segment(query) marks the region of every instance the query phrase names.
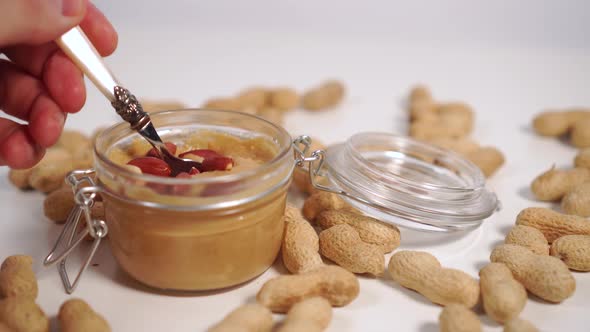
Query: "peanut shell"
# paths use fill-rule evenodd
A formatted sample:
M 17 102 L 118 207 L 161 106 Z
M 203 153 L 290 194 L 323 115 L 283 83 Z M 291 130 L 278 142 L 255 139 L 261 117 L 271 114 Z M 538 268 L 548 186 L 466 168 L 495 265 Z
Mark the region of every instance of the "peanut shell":
M 511 271 L 515 279 L 519 281 L 528 291 L 549 302 L 559 303 L 568 298 L 574 293 L 576 286 L 576 282 L 568 268 L 562 261 L 552 256 L 540 255 L 535 254 L 530 250 L 524 247 L 510 244 L 504 244 L 495 248 L 492 252 L 490 258 L 491 262 L 497 262 L 505 264 Z
M 559 200 L 576 186 L 583 182 L 590 181 L 590 169 L 582 168 L 577 168 L 566 170 L 560 170 L 553 167 L 535 178 L 531 185 L 531 190 L 536 198 L 542 201 L 555 201 Z
M 303 217 L 298 209 L 291 205 L 287 205 L 284 218 L 285 224 L 285 233 L 282 246 L 282 258 L 285 266 L 292 274 L 306 273 L 324 264 L 319 253 L 319 238 L 313 227 Z
M 521 225 L 530 226 L 536 228 L 542 232 L 549 243 L 551 243 L 558 238 L 565 235 L 590 235 L 590 221 L 578 216 L 561 214 L 550 209 L 537 207 L 532 207 L 522 210 L 517 216 L 516 225 Z
M 467 274 L 459 270 L 446 268 L 442 267 L 437 259 L 429 253 L 416 251 L 398 251 L 394 253 L 389 262 L 388 271 L 393 280 L 402 286 L 416 291 L 424 296 L 434 303 L 439 304 L 444 306 L 453 303 L 460 303 L 471 309 L 478 302 L 480 289 L 477 281 Z
M 482 331 L 480 320 L 475 313 L 463 305 L 455 303 L 451 303 L 443 308 L 439 316 L 439 332 L 478 332 Z
M 513 244 L 522 246 L 528 248 L 536 254 L 543 255 L 549 255 L 549 245 L 545 237 L 542 232 L 537 229 L 533 227 L 521 225 L 515 225 L 508 234 L 505 239 L 505 244 Z
M 551 246 L 551 255 L 560 259 L 572 270 L 581 271 L 590 271 L 590 235 L 568 235 L 561 237 L 554 241 Z
M 523 309 L 528 299 L 526 289 L 513 276 L 508 267 L 500 263 L 490 263 L 480 270 L 480 286 L 484 309 L 488 316 L 500 323 L 503 323 L 517 317 Z
M 230 332 L 234 331 L 255 332 L 271 332 L 273 325 L 273 320 L 272 313 L 265 307 L 259 304 L 254 303 L 252 304 L 245 304 L 230 312 L 223 320 L 206 331 L 211 332 Z
M 351 302 L 358 296 L 360 289 L 359 283 L 354 274 L 338 266 L 327 265 L 316 269 L 306 273 L 295 275 L 282 275 L 269 280 L 262 286 L 257 295 L 257 301 L 268 308 L 273 312 L 281 313 L 285 313 L 296 303 L 308 298 L 320 296 L 326 299 L 335 307 L 345 306 Z
M 342 267 L 354 273 L 368 273 L 378 277 L 383 273 L 385 263 L 383 253 L 381 248 L 377 246 L 363 242 L 358 233 L 354 228 L 346 224 L 339 224 L 331 227 L 321 232 L 319 237 L 320 253 Z
M 362 241 L 379 247 L 382 253 L 388 253 L 396 249 L 400 244 L 400 232 L 397 227 L 383 223 L 376 219 L 354 212 L 343 210 L 327 210 L 320 213 L 316 218 L 317 225 L 324 229 L 328 229 L 336 225 L 346 224 L 354 228 L 358 233 Z
M 63 303 L 60 307 L 58 315 L 58 319 L 61 332 L 77 332 L 81 331 L 88 332 L 110 332 L 111 329 L 107 321 L 102 316 L 97 313 L 84 301 L 80 299 L 69 299 Z

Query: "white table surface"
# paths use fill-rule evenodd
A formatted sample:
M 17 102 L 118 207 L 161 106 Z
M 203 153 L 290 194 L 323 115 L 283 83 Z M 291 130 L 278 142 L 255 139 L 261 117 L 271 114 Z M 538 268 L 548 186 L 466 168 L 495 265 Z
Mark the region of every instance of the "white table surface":
M 318 31 L 311 29 L 261 29 L 260 25 L 208 28 L 211 18 L 201 24 L 185 21 L 163 25 L 130 23 L 114 12 L 114 1 L 106 1 L 106 11 L 112 14 L 120 33 L 120 48 L 108 61 L 122 82 L 138 95 L 153 98 L 174 98 L 196 107 L 209 97 L 233 94 L 242 88 L 255 84 L 271 86 L 286 85 L 302 90 L 330 77 L 342 79 L 348 88 L 346 99 L 336 111 L 313 114 L 298 110 L 288 114 L 285 127 L 294 134 L 306 133 L 332 144 L 360 131 L 379 131 L 405 133 L 407 124 L 402 102 L 411 85 L 418 82 L 428 83 L 438 100 L 459 100 L 469 102 L 478 113 L 474 138 L 482 143 L 497 146 L 505 153 L 507 162 L 489 182 L 489 187 L 496 191 L 504 207 L 471 234 L 435 235 L 402 230 L 402 249 L 425 250 L 437 256 L 445 266 L 459 268 L 476 277 L 479 269 L 488 261 L 491 249 L 503 239 L 519 211 L 528 206 L 550 206 L 532 199 L 528 187 L 533 178 L 554 163 L 564 167 L 571 166 L 576 150 L 563 142 L 535 136 L 529 128 L 533 115 L 546 108 L 590 105 L 590 60 L 588 43 L 567 32 L 578 32 L 579 16 L 572 16 L 573 24 L 555 32 L 571 38 L 547 40 L 530 38 L 518 45 L 518 39 L 529 35 L 506 36 L 507 43 L 469 42 L 469 33 L 461 32 L 460 38 L 444 41 L 418 41 L 385 34 L 339 33 L 333 29 Z M 274 267 L 252 282 L 233 289 L 187 296 L 153 293 L 139 286 L 118 269 L 107 246 L 103 244 L 74 296 L 83 298 L 108 319 L 114 331 L 202 331 L 242 303 L 252 301 L 261 284 L 278 273 Z M 60 228 L 44 218 L 42 211 L 43 194 L 31 192 L 22 193 L 10 186 L 6 178 L 7 169 L 3 166 L 0 170 L 0 258 L 19 253 L 33 255 L 40 289 L 38 301 L 48 315 L 55 318 L 60 304 L 67 298 L 55 268 L 43 268 L 40 263 L 52 245 Z M 373 279 L 361 277 L 361 295 L 347 307 L 335 309 L 330 331 L 438 331 L 437 320 L 441 308 L 428 302 L 420 295 L 402 288 L 387 278 Z M 559 305 L 549 304 L 531 297 L 521 315 L 545 331 L 587 331 L 590 324 L 590 274 L 574 273 L 577 284 L 576 294 Z M 90 88 L 87 105 L 82 113 L 70 116 L 66 126 L 90 133 L 95 127 L 117 121 L 116 115 L 95 88 Z M 485 331 L 502 331 L 500 327 L 480 312 Z

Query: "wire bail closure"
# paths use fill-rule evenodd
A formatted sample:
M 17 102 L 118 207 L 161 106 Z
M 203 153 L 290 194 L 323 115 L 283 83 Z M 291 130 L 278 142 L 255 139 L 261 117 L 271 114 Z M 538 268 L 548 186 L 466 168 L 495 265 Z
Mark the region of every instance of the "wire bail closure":
M 86 170 L 76 170 L 69 173 L 66 177 L 65 182 L 71 186 L 74 194 L 75 206 L 70 213 L 59 236 L 58 237 L 54 246 L 43 262 L 45 266 L 50 266 L 59 262 L 58 269 L 65 289 L 68 294 L 72 294 L 80 280 L 83 273 L 89 265 L 99 246 L 101 241 L 108 234 L 108 228 L 104 220 L 92 219 L 91 211 L 96 195 L 101 191 L 101 187 L 97 186 L 91 176 L 96 172 L 92 169 Z M 88 234 L 94 239 L 89 252 L 72 284 L 66 268 L 66 263 L 68 256 L 84 239 Z M 82 230 L 78 230 L 79 221 L 83 216 L 86 224 Z M 85 184 L 90 185 L 84 187 Z
M 325 151 L 320 149 L 312 152 L 308 157 L 312 141 L 311 137 L 302 134 L 293 141 L 293 145 L 295 156 L 296 166 L 301 168 L 308 172 L 310 181 L 314 188 L 324 191 L 344 196 L 365 205 L 381 210 L 384 209 L 378 205 L 359 197 L 352 195 L 345 191 L 333 187 L 329 187 L 321 184 L 316 180 L 318 176 L 324 177 L 325 176 L 323 171 L 325 159 Z M 303 151 L 301 148 L 303 145 Z
M 296 166 L 308 171 L 310 181 L 314 187 L 322 190 L 331 191 L 330 188 L 321 185 L 315 181 L 316 176 L 318 176 L 323 168 L 324 156 L 324 150 L 319 150 L 313 151 L 309 157 L 307 157 L 311 146 L 312 140 L 309 136 L 303 135 L 297 138 L 293 141 L 293 145 L 295 157 Z M 319 161 L 317 166 L 313 168 L 315 161 Z M 303 151 L 301 148 L 303 145 Z

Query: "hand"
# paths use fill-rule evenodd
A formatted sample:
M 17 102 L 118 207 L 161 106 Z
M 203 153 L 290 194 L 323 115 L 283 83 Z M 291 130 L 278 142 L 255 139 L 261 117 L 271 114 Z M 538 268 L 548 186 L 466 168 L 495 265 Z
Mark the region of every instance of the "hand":
M 61 133 L 68 113 L 78 112 L 85 103 L 86 93 L 82 73 L 57 47 L 52 41 L 76 25 L 80 25 L 88 37 L 102 56 L 106 56 L 115 51 L 118 38 L 113 27 L 99 10 L 87 0 L 0 0 L 0 51 L 10 60 L 0 59 L 0 110 L 28 123 L 22 125 L 8 119 L 0 117 L 0 166 L 7 165 L 12 168 L 26 168 L 34 166 L 44 155 L 45 149 L 56 143 Z

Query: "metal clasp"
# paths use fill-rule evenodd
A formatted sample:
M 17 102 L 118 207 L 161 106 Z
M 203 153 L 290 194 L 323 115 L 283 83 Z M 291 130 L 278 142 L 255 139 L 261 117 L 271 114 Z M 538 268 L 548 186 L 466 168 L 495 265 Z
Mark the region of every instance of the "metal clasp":
M 308 136 L 303 135 L 296 138 L 293 142 L 293 144 L 295 155 L 296 166 L 299 167 L 308 172 L 310 181 L 315 188 L 326 191 L 334 191 L 330 188 L 322 185 L 316 181 L 317 176 L 321 176 L 324 163 L 324 150 L 318 150 L 314 151 L 308 156 L 312 141 L 312 139 Z
M 307 171 L 309 175 L 309 179 L 314 188 L 346 197 L 362 204 L 366 206 L 374 208 L 387 213 L 389 212 L 381 206 L 365 199 L 351 194 L 338 188 L 325 186 L 321 184 L 316 180 L 318 176 L 324 176 L 325 171 L 323 171 L 326 151 L 322 150 L 318 150 L 314 151 L 308 156 L 311 146 L 312 140 L 309 136 L 303 135 L 296 138 L 292 143 L 295 155 L 296 166 L 301 168 Z
M 104 220 L 93 219 L 91 215 L 91 208 L 94 204 L 94 199 L 101 190 L 95 183 L 91 176 L 95 171 L 91 169 L 81 171 L 77 170 L 69 173 L 65 180 L 72 188 L 74 194 L 75 206 L 70 213 L 59 236 L 58 237 L 54 246 L 43 262 L 45 266 L 49 266 L 59 262 L 58 268 L 62 282 L 67 293 L 71 294 L 75 289 L 80 280 L 81 276 L 90 263 L 99 246 L 101 241 L 108 234 L 108 228 Z M 88 234 L 94 239 L 89 252 L 72 284 L 71 282 L 66 267 L 67 256 L 82 242 Z M 86 224 L 82 230 L 78 230 L 79 221 L 82 216 L 84 217 Z M 81 186 L 87 183 L 89 186 L 83 187 Z

